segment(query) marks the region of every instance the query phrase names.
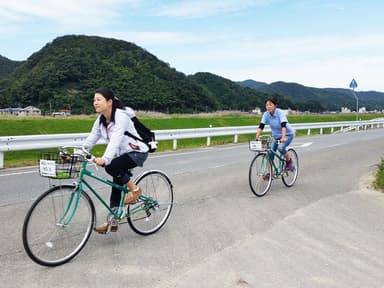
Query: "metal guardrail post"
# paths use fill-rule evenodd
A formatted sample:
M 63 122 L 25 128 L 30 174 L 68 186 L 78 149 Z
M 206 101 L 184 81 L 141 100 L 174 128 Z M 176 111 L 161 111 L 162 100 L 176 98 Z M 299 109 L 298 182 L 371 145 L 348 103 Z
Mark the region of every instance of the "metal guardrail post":
M 177 139 L 173 139 L 173 150 L 177 150 Z
M 210 146 L 211 144 L 211 136 L 207 136 L 207 146 Z M 212 128 L 212 125 L 209 125 L 209 128 Z
M 4 152 L 0 151 L 0 169 L 3 169 L 4 167 Z

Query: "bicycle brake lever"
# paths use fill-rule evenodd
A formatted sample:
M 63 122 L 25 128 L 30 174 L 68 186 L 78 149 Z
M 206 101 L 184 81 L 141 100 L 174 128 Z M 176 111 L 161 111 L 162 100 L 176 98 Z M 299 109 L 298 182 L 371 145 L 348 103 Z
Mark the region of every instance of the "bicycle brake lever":
M 99 169 L 98 166 L 94 161 L 95 157 L 91 155 L 92 156 L 89 161 L 91 161 L 97 171 Z

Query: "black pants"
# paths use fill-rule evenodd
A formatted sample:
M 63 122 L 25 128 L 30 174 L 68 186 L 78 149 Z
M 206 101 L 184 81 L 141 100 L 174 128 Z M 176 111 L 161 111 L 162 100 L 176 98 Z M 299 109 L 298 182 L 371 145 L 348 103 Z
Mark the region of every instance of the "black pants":
M 112 160 L 110 164 L 105 167 L 106 172 L 113 177 L 113 181 L 118 184 L 123 185 L 127 183 L 130 179 L 132 175 L 129 170 L 137 166 L 137 165 L 131 158 L 128 153 L 126 153 Z M 110 206 L 111 208 L 119 206 L 121 198 L 121 191 L 113 187 L 111 192 L 110 201 Z

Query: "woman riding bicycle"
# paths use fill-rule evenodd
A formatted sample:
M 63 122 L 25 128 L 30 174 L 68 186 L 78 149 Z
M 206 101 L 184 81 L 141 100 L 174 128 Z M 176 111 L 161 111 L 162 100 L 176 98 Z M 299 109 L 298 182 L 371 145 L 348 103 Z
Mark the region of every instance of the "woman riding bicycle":
M 122 185 L 126 184 L 130 191 L 127 196 L 124 203 L 129 204 L 135 201 L 142 193 L 141 188 L 136 186 L 132 180 L 130 170 L 137 166 L 142 166 L 148 156 L 148 148 L 146 144 L 124 135 L 125 130 L 129 132 L 134 136 L 139 137 L 134 125 L 129 116 L 125 111 L 125 107 L 121 101 L 115 97 L 110 89 L 100 88 L 95 91 L 93 103 L 95 110 L 99 115 L 94 124 L 91 132 L 83 144 L 84 148 L 90 151 L 101 137 L 108 143 L 105 151 L 102 157 L 96 158 L 94 161 L 97 166 L 105 166 L 106 172 L 112 176 L 115 183 Z M 118 207 L 121 199 L 121 191 L 115 188 L 112 188 L 110 199 L 110 208 Z M 107 222 L 95 228 L 98 233 L 104 233 L 109 229 Z
M 289 123 L 285 114 L 281 109 L 277 108 L 277 101 L 272 97 L 270 97 L 265 100 L 266 110 L 263 115 L 260 124 L 256 133 L 256 140 L 260 137 L 266 124 L 270 125 L 272 133 L 272 137 L 280 142 L 273 141 L 271 149 L 274 151 L 278 150 L 285 158 L 286 162 L 285 169 L 288 170 L 293 170 L 293 165 L 290 157 L 287 152 L 287 148 L 294 138 L 295 132 Z

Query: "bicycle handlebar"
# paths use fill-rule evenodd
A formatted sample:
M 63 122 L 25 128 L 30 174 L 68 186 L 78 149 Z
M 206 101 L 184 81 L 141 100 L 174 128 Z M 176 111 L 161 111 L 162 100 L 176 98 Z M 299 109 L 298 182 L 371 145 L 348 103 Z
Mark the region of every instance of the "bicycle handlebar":
M 75 155 L 84 157 L 84 159 L 90 162 L 94 160 L 96 157 L 93 155 L 86 149 L 82 146 L 78 145 L 79 146 L 61 146 L 59 149 L 60 153 L 61 153 L 64 155 Z M 64 150 L 69 148 L 73 149 L 73 153 L 71 154 Z M 81 153 L 79 153 L 79 149 Z
M 278 144 L 282 143 L 281 140 L 281 138 L 274 138 L 271 136 L 260 136 L 255 139 L 257 141 L 265 140 L 269 141 L 273 142 L 272 141 Z

